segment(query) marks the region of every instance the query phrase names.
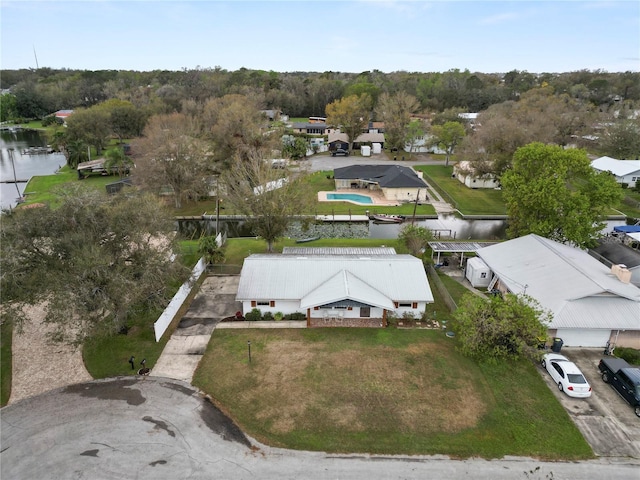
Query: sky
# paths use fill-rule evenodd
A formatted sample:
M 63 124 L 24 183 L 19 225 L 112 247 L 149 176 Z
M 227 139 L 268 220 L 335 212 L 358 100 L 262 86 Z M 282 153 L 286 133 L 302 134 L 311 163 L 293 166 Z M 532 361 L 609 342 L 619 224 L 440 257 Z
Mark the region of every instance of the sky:
M 359 72 L 370 71 L 442 72 L 456 69 L 487 73 L 497 73 L 518 70 L 534 73 L 585 70 L 602 70 L 610 72 L 640 71 L 640 0 L 492 1 L 423 0 L 261 1 L 173 1 L 107 0 L 61 1 L 0 0 L 0 68 L 8 69 L 45 67 L 90 70 L 175 70 L 218 67 L 230 71 L 242 68 L 282 72 Z

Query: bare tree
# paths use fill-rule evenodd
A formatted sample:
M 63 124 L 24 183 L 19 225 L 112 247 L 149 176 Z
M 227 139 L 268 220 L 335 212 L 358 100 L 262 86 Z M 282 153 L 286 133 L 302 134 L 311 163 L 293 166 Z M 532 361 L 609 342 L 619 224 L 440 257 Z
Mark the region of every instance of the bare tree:
M 306 176 L 302 175 L 295 176 L 286 169 L 273 169 L 270 160 L 261 156 L 258 152 L 254 152 L 246 158 L 235 157 L 231 167 L 223 172 L 222 178 L 225 189 L 225 198 L 237 211 L 246 216 L 254 234 L 266 240 L 268 252 L 272 252 L 274 242 L 284 234 L 293 216 L 309 212 L 314 200 L 312 191 L 307 184 Z
M 142 186 L 156 193 L 168 192 L 173 194 L 175 208 L 181 208 L 183 200 L 196 200 L 201 196 L 206 195 L 209 189 L 207 180 L 215 170 L 215 165 L 212 160 L 211 149 L 207 143 L 198 137 L 198 127 L 194 118 L 181 114 L 175 113 L 166 115 L 158 115 L 151 118 L 144 131 L 144 136 L 133 144 L 133 150 L 136 155 L 136 171 L 135 176 Z

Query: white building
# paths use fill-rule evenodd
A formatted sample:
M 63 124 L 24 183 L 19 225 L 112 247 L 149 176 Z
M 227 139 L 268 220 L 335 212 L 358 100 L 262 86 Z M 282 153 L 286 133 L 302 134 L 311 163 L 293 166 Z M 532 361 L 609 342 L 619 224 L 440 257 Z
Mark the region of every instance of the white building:
M 630 273 L 625 268 L 608 268 L 586 252 L 530 233 L 525 236 L 480 249 L 476 253 L 491 270 L 494 276 L 491 287 L 501 291 L 528 295 L 538 301 L 543 308 L 551 313 L 552 318 L 548 334 L 562 338 L 565 346 L 604 347 L 609 340 L 619 346 L 640 348 L 640 289 L 630 283 Z
M 236 300 L 242 303 L 245 314 L 256 308 L 263 312 L 288 314 L 298 312 L 305 314 L 308 327 L 331 326 L 385 327 L 389 313 L 401 317 L 407 312 L 418 318 L 422 315 L 428 303 L 433 303 L 433 297 L 422 261 L 410 255 L 397 255 L 393 249 L 355 249 L 329 248 L 325 249 L 297 248 L 278 254 L 254 254 L 245 259 L 242 270 Z
M 638 180 L 640 180 L 640 160 L 619 160 L 605 156 L 594 160 L 591 163 L 592 168 L 600 172 L 607 171 L 613 175 L 618 183 L 625 183 L 630 186 L 633 187 Z

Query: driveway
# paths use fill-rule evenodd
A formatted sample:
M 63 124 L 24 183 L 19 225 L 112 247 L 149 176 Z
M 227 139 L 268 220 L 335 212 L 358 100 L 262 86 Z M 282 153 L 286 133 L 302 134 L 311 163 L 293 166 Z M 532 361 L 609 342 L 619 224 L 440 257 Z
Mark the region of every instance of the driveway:
M 539 367 L 544 379 L 557 397 L 592 448 L 595 454 L 601 457 L 629 457 L 640 459 L 640 418 L 636 417 L 633 410 L 617 393 L 612 387 L 602 381 L 597 365 L 602 357 L 602 349 L 563 348 L 560 353 L 564 355 L 576 364 L 584 374 L 592 387 L 592 396 L 587 399 L 574 399 L 559 391 L 546 371 Z
M 190 383 L 194 372 L 202 357 L 208 344 L 212 333 L 216 326 L 222 319 L 233 315 L 242 308 L 241 303 L 235 300 L 240 276 L 236 275 L 213 275 L 207 277 L 169 340 L 156 364 L 152 366 L 151 375 L 178 379 Z

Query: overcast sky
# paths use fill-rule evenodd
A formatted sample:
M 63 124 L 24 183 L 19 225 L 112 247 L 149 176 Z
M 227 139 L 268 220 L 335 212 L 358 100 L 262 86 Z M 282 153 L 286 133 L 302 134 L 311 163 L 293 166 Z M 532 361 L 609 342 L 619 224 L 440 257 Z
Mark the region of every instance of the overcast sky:
M 350 0 L 334 1 L 137 1 L 133 0 L 75 1 L 0 1 L 1 67 L 7 69 L 44 67 L 94 70 L 119 69 L 146 71 L 160 69 L 173 70 L 220 67 L 225 70 L 258 69 L 280 72 L 305 71 L 359 72 L 376 69 L 382 71 L 435 72 L 457 69 L 488 73 L 524 70 L 534 73 L 600 69 L 611 72 L 640 71 L 640 1 L 544 1 L 381 1 Z

